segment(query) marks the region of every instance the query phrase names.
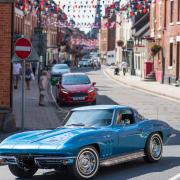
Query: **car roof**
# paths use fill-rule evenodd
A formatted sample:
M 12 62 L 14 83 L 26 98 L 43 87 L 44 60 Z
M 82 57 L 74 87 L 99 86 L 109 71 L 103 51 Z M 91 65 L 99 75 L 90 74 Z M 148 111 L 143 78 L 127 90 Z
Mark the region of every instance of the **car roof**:
M 78 73 L 74 72 L 76 73 L 69 73 L 63 74 L 63 76 L 67 76 L 78 75 L 82 75 L 89 76 L 85 73 Z
M 116 105 L 96 105 L 92 106 L 88 106 L 71 109 L 74 111 L 83 110 L 90 110 L 105 109 L 110 109 L 125 108 L 130 108 L 128 106 Z
M 53 65 L 53 67 L 58 66 L 69 66 L 66 64 L 57 64 Z

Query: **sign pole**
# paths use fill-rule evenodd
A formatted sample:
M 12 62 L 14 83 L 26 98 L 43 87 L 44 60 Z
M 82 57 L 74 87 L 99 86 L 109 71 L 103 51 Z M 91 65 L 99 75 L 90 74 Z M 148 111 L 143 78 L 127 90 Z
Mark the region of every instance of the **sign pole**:
M 26 63 L 25 59 L 26 59 L 30 56 L 32 49 L 32 45 L 30 41 L 28 39 L 24 38 L 20 38 L 16 41 L 15 46 L 15 53 L 18 58 L 22 61 L 22 98 L 21 115 L 21 129 L 24 130 L 25 113 L 25 84 L 24 86 L 25 82 L 25 63 Z
M 23 59 L 22 64 L 22 103 L 20 104 L 22 104 L 21 119 L 21 129 L 23 132 L 24 128 L 24 122 L 25 118 L 24 120 L 25 116 L 25 62 Z

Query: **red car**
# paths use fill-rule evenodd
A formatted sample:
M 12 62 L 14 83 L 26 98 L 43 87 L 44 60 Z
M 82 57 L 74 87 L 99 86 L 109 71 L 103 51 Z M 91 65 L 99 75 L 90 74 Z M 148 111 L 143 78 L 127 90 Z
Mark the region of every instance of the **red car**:
M 57 85 L 57 89 L 56 98 L 58 102 L 60 105 L 67 104 L 79 103 L 83 102 L 87 103 L 96 104 L 96 93 L 95 82 L 91 83 L 91 82 L 88 76 L 84 73 L 67 73 L 62 76 L 61 82 Z

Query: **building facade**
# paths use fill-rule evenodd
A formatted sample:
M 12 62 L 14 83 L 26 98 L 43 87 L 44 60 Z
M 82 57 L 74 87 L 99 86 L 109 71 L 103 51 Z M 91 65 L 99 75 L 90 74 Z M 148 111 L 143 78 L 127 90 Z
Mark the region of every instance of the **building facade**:
M 151 33 L 151 37 L 153 37 L 155 41 L 155 43 L 161 46 L 161 50 L 155 58 L 154 65 L 154 67 L 156 75 L 156 79 L 160 82 L 162 82 L 170 84 L 178 83 L 179 80 L 180 82 L 180 0 L 160 0 L 156 2 L 153 2 L 151 6 L 150 25 Z

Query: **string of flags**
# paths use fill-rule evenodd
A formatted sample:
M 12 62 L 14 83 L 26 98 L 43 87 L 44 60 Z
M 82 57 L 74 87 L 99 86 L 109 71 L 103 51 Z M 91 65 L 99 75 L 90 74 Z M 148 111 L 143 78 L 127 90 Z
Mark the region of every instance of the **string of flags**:
M 116 23 L 112 21 L 108 24 L 101 24 L 101 20 L 105 17 L 110 17 L 114 14 L 119 13 L 127 13 L 127 19 L 139 13 L 145 14 L 149 11 L 152 0 L 132 0 L 122 3 L 121 0 L 73 0 L 66 2 L 60 0 L 58 3 L 55 3 L 54 0 L 16 0 L 15 6 L 23 11 L 25 16 L 29 14 L 35 15 L 39 15 L 37 14 L 40 13 L 48 17 L 58 17 L 60 21 L 64 23 L 57 23 L 53 25 L 60 27 L 69 27 L 69 26 L 77 28 L 95 28 L 99 29 L 103 26 L 109 28 L 115 28 Z M 91 22 L 83 22 L 79 21 L 72 24 L 69 20 L 72 19 L 80 20 L 85 19 L 89 19 L 94 17 L 94 22 L 90 23 Z M 46 25 L 50 25 L 47 22 Z M 152 1 L 155 3 L 155 0 Z

